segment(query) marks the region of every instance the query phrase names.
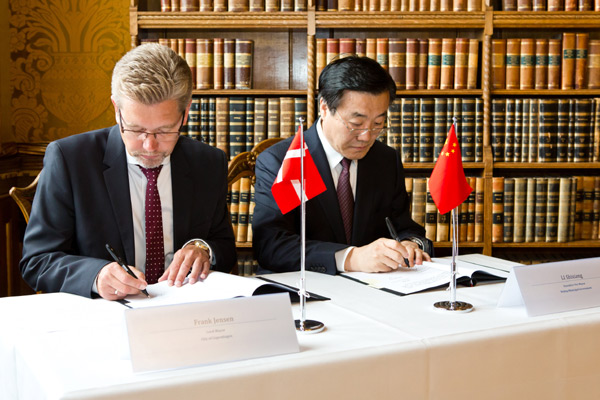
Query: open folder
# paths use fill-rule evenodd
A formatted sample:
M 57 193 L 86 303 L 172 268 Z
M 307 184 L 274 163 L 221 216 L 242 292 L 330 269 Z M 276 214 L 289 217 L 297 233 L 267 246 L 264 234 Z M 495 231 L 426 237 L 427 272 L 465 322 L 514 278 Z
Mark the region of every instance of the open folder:
M 186 279 L 181 287 L 168 286 L 166 281 L 150 285 L 146 288 L 151 297 L 149 298 L 142 294 L 135 296 L 128 296 L 120 302 L 130 308 L 138 308 L 154 306 L 177 304 L 193 302 L 225 299 L 277 293 L 289 293 L 292 302 L 299 302 L 298 289 L 263 278 L 245 277 L 215 271 L 211 271 L 207 278 L 192 285 Z M 309 300 L 330 300 L 325 297 L 310 292 Z
M 435 288 L 445 287 L 450 283 L 451 273 L 451 258 L 435 258 L 430 262 L 426 262 L 411 268 L 400 268 L 392 272 L 382 273 L 346 272 L 341 276 L 361 282 L 370 286 L 396 294 L 403 295 L 415 293 Z M 457 272 L 457 283 L 469 286 L 482 282 L 497 281 L 503 281 L 509 276 L 510 268 L 514 265 L 520 264 L 481 255 L 470 255 L 456 260 Z

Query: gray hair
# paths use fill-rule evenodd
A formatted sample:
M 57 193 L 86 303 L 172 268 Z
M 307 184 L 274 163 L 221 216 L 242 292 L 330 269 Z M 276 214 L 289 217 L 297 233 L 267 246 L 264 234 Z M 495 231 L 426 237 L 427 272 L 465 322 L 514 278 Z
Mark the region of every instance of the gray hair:
M 191 71 L 186 61 L 169 47 L 156 43 L 145 43 L 129 51 L 116 63 L 112 76 L 112 97 L 118 107 L 121 108 L 121 99 L 126 98 L 147 105 L 153 105 L 169 100 L 176 100 L 180 111 L 183 112 L 191 100 L 192 92 L 192 78 Z

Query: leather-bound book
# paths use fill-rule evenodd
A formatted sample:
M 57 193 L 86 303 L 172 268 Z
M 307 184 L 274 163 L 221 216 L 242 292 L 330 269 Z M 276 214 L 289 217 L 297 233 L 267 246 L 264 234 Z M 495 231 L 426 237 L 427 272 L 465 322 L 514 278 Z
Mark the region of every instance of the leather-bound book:
M 467 87 L 468 66 L 469 48 L 469 38 L 456 38 L 455 45 L 455 59 L 454 74 L 454 89 L 466 89 Z
M 192 75 L 192 87 L 196 89 L 197 83 L 197 60 L 196 43 L 196 39 L 190 38 L 185 38 L 185 59 L 187 63 L 190 68 Z
M 480 11 L 481 7 L 481 1 L 477 0 L 467 0 L 467 11 L 469 12 Z
M 506 86 L 506 39 L 492 39 L 492 57 L 491 61 L 492 89 L 504 89 Z
M 236 240 L 238 242 L 246 242 L 248 233 L 248 216 L 250 201 L 250 193 L 251 181 L 249 177 L 244 177 L 240 179 L 239 197 L 238 226 Z
M 197 140 L 201 140 L 200 127 L 200 98 L 196 96 L 193 96 L 192 100 L 188 114 L 187 127 L 187 136 L 193 139 Z
M 402 153 L 402 162 L 412 162 L 417 161 L 414 150 L 415 144 L 413 140 L 414 124 L 415 103 L 415 99 L 409 98 L 401 98 L 401 113 L 402 123 L 401 127 Z
M 252 89 L 253 62 L 253 41 L 245 39 L 235 39 L 235 89 Z
M 296 131 L 296 126 L 294 118 L 295 116 L 295 112 L 294 97 L 280 97 L 280 127 L 279 131 L 282 138 L 286 138 L 294 135 Z
M 171 12 L 171 0 L 161 0 L 161 12 Z
M 465 0 L 453 0 L 453 6 L 452 10 L 455 12 L 467 11 L 467 5 L 466 7 L 467 1 Z
M 546 0 L 532 0 L 532 10 L 535 12 L 546 11 L 547 9 L 547 5 Z
M 517 9 L 516 11 L 524 12 L 525 11 L 532 11 L 532 6 L 533 8 L 532 1 L 533 0 L 517 0 Z M 551 1 L 557 1 L 555 0 L 548 0 Z M 509 10 L 504 10 L 507 11 Z
M 428 54 L 427 63 L 427 89 L 440 89 L 441 58 L 441 54 L 442 38 L 429 38 Z
M 388 124 L 387 145 L 399 152 L 401 151 L 402 143 L 402 133 L 401 135 L 402 119 L 401 109 L 402 105 L 401 100 L 402 99 L 396 98 L 389 107 L 388 112 Z
M 215 12 L 226 12 L 228 8 L 228 4 L 227 0 L 213 0 L 213 8 Z
M 506 99 L 493 98 L 491 110 L 492 111 L 491 120 L 491 143 L 494 162 L 503 162 L 505 159 L 505 140 L 506 118 Z
M 588 77 L 588 89 L 600 89 L 600 40 L 590 40 L 589 43 L 587 75 Z M 600 0 L 597 1 L 600 3 Z
M 564 7 L 563 2 L 563 0 L 548 0 L 547 3 L 547 11 L 563 11 Z
M 389 70 L 389 45 L 388 38 L 376 38 L 376 59 L 381 66 L 387 71 Z
M 203 97 L 199 99 L 200 102 L 200 129 L 199 136 L 198 140 L 200 140 L 205 143 L 209 144 L 209 134 L 211 121 L 210 120 L 210 110 L 209 106 L 211 98 Z M 215 121 L 212 121 L 213 125 Z
M 418 39 L 414 38 L 407 38 L 406 41 L 406 90 L 412 90 L 417 89 L 418 85 Z
M 229 209 L 231 221 L 234 237 L 237 238 L 238 221 L 239 209 L 239 204 L 240 192 L 241 180 L 236 180 L 238 181 L 233 182 L 229 193 Z
M 526 212 L 527 182 L 526 178 L 518 177 L 514 179 L 514 199 L 513 238 L 512 242 L 520 243 L 525 241 L 525 226 Z
M 214 147 L 217 147 L 217 126 L 216 109 L 216 105 L 217 99 L 214 97 L 210 97 L 208 100 L 208 123 L 209 121 L 208 130 L 208 144 Z
M 246 145 L 246 140 L 245 136 L 246 130 L 246 102 L 245 97 L 234 96 L 229 99 L 229 152 L 230 159 L 232 159 L 239 154 L 245 151 Z
M 340 38 L 339 41 L 339 50 L 340 58 L 345 57 L 356 54 L 356 40 L 353 38 Z
M 578 3 L 578 11 L 591 11 L 593 7 L 592 6 L 592 0 L 579 0 Z
M 213 48 L 213 39 L 206 39 L 200 38 L 196 40 L 197 62 L 197 83 L 196 88 L 203 90 L 213 88 L 213 71 L 214 67 Z
M 276 12 L 280 11 L 280 0 L 265 0 L 265 11 L 268 12 Z
M 424 227 L 425 225 L 425 214 L 427 191 L 427 178 L 413 178 L 412 203 L 412 219 L 419 224 Z
M 545 38 L 535 40 L 535 80 L 534 89 L 547 89 L 548 85 L 548 40 Z
M 556 242 L 558 234 L 558 219 L 559 205 L 560 183 L 560 179 L 557 177 L 549 177 L 548 180 L 547 205 L 546 216 L 546 242 Z
M 229 149 L 229 97 L 217 97 L 216 100 L 216 111 L 215 115 L 216 121 L 216 147 L 224 151 L 228 159 L 230 154 Z
M 591 156 L 592 152 L 590 147 L 592 143 L 593 121 L 592 123 L 593 111 L 593 103 L 591 99 L 575 99 L 575 119 L 574 142 L 574 162 L 584 162 L 591 161 Z
M 561 61 L 562 43 L 560 39 L 548 39 L 548 89 L 559 89 L 561 86 Z
M 420 128 L 419 157 L 419 162 L 433 162 L 434 138 L 434 99 L 428 98 L 419 98 L 420 106 Z
M 224 88 L 224 38 L 214 38 L 213 41 L 213 89 L 220 90 Z
M 568 162 L 569 133 L 570 101 L 565 98 L 559 98 L 558 101 L 557 128 L 557 153 L 556 162 Z
M 517 38 L 507 38 L 506 65 L 506 89 L 520 89 L 520 52 L 521 44 L 520 46 L 521 39 Z
M 195 12 L 199 11 L 199 0 L 180 0 L 180 11 L 185 12 Z
M 338 11 L 338 0 L 327 0 L 327 11 Z
M 266 139 L 267 139 L 267 99 L 258 97 L 254 99 L 254 143 L 255 145 Z
M 294 0 L 294 11 L 307 11 L 307 0 Z M 248 231 L 251 232 L 251 229 Z
M 307 128 L 307 101 L 306 97 L 295 97 L 294 100 L 294 122 L 295 126 L 294 131 L 294 135 L 297 130 L 296 128 L 301 124 L 299 118 L 302 118 L 303 122 L 303 129 L 306 130 Z
M 406 87 L 406 43 L 405 39 L 397 38 L 389 38 L 389 71 L 390 75 L 396 84 L 398 90 L 404 90 Z
M 501 161 L 509 162 L 513 161 L 514 155 L 515 129 L 515 98 L 507 98 L 506 101 L 505 126 L 504 141 L 504 159 Z
M 428 59 L 428 51 L 429 43 L 428 39 L 424 38 L 418 39 L 419 45 L 418 68 L 417 88 L 423 90 L 427 88 Z
M 235 89 L 235 39 L 224 39 L 224 64 L 223 71 L 224 69 L 223 88 L 226 89 Z
M 536 178 L 529 177 L 525 179 L 527 180 L 526 187 L 526 197 L 525 220 L 525 242 L 530 243 L 535 241 L 535 215 L 536 193 Z
M 539 107 L 540 99 L 530 99 L 529 112 L 529 143 L 528 162 L 538 162 L 539 131 Z
M 445 12 L 452 11 L 453 7 L 453 1 L 451 0 L 440 0 L 440 11 Z
M 202 12 L 211 12 L 214 10 L 213 1 L 214 0 L 199 0 L 199 11 Z
M 509 243 L 513 242 L 514 228 L 514 209 L 515 187 L 515 178 L 505 177 L 504 180 L 503 219 L 503 242 Z
M 366 56 L 372 59 L 377 60 L 377 39 L 375 38 L 366 38 Z
M 401 11 L 401 0 L 390 0 L 390 11 L 394 12 Z M 363 11 L 359 9 L 357 9 L 359 10 L 355 9 L 355 11 Z
M 327 38 L 326 41 L 326 58 L 327 64 L 336 59 L 339 57 L 340 50 L 339 49 L 339 39 L 335 38 Z
M 327 43 L 325 38 L 316 38 L 316 56 L 315 71 L 316 83 L 318 87 L 318 83 L 319 77 L 322 71 L 327 64 Z
M 179 12 L 180 10 L 180 0 L 171 0 L 171 10 L 169 11 L 175 12 Z
M 467 89 L 476 89 L 477 87 L 478 70 L 479 50 L 479 41 L 476 39 L 469 39 L 468 61 L 467 84 Z
M 364 38 L 357 38 L 355 39 L 356 43 L 356 54 L 358 57 L 362 57 L 366 56 L 366 39 Z
M 437 208 L 429 190 L 428 189 L 426 195 L 425 218 L 425 226 L 426 238 L 432 241 L 436 241 L 437 217 L 438 213 Z M 427 189 L 429 186 L 429 178 L 427 178 Z
M 439 157 L 447 138 L 448 132 L 446 121 L 447 121 L 447 98 L 434 98 L 434 148 L 433 153 L 434 161 L 436 161 Z
M 575 199 L 571 199 L 571 189 L 572 179 L 569 177 L 561 177 L 559 180 L 559 193 L 558 197 L 559 201 L 558 207 L 557 242 L 567 242 L 569 238 L 569 223 L 571 211 L 571 202 Z
M 575 33 L 565 32 L 562 38 L 562 45 L 561 80 L 561 90 L 575 89 L 575 66 L 576 44 L 576 37 Z
M 545 98 L 539 100 L 539 132 L 538 155 L 538 162 L 556 162 L 557 149 L 556 151 L 558 132 L 558 99 L 551 99 Z
M 517 0 L 502 0 L 502 11 L 517 11 Z
M 248 96 L 246 99 L 245 109 L 246 113 L 245 124 L 245 151 L 250 151 L 254 146 L 254 126 L 255 120 L 254 101 L 253 97 Z
M 280 11 L 285 12 L 292 12 L 294 9 L 294 0 L 280 0 Z
M 534 242 L 545 242 L 546 234 L 547 203 L 548 189 L 548 178 L 536 178 L 535 220 L 535 233 Z
M 429 3 L 429 11 L 440 11 L 440 0 L 430 0 Z
M 504 229 L 504 177 L 493 177 L 492 180 L 492 243 L 499 243 L 503 242 L 504 237 L 503 233 Z
M 577 11 L 578 1 L 576 0 L 563 0 L 565 1 L 565 5 L 564 10 L 567 11 Z
M 275 138 L 280 137 L 280 131 L 279 133 L 280 125 L 280 98 L 268 98 L 267 105 L 267 138 Z
M 531 38 L 521 38 L 520 53 L 520 89 L 533 89 L 535 86 L 534 80 L 535 68 L 535 40 Z
M 245 12 L 249 11 L 249 0 L 228 0 L 228 11 L 233 12 Z
M 484 103 L 482 98 L 476 98 L 475 101 L 476 108 L 475 123 L 475 162 L 483 162 L 483 136 L 484 128 L 483 130 L 484 112 Z
M 461 146 L 462 162 L 475 162 L 475 114 L 476 102 L 474 98 L 462 98 L 461 137 Z
M 254 12 L 261 12 L 265 11 L 265 0 L 249 0 L 249 11 Z
M 583 89 L 587 88 L 587 79 L 586 72 L 587 74 L 588 53 L 589 33 L 576 33 L 576 37 L 575 68 L 575 89 Z
M 442 38 L 442 55 L 440 77 L 440 89 L 454 89 L 454 81 L 455 49 L 455 38 Z
M 519 162 L 521 161 L 523 146 L 523 99 L 519 98 L 515 99 L 514 130 L 514 140 L 513 155 L 513 159 L 507 161 L 512 161 Z

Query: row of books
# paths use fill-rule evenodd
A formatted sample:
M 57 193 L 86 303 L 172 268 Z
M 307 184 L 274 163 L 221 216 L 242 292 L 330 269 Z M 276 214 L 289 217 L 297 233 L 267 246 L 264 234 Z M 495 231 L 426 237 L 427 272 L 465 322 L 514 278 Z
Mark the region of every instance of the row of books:
M 182 133 L 221 149 L 232 159 L 237 155 L 242 152 L 251 150 L 255 145 L 268 138 L 281 137 L 288 137 L 295 134 L 299 125 L 299 118 L 303 118 L 306 129 L 307 109 L 307 98 L 281 97 L 268 98 L 262 97 L 243 97 L 239 96 L 225 97 L 215 97 L 193 96 L 189 114 L 188 122 Z
M 493 198 L 492 207 L 493 218 L 492 227 L 492 242 L 568 242 L 576 240 L 593 240 L 600 239 L 600 176 L 575 176 L 571 177 L 492 177 Z
M 411 201 L 411 215 L 414 221 L 425 227 L 427 238 L 435 242 L 446 241 L 450 240 L 451 229 L 450 218 L 452 213 L 439 214 L 429 191 L 428 178 L 413 178 L 407 177 L 404 182 Z M 459 206 L 459 225 L 458 234 L 459 242 L 482 242 L 484 225 L 484 177 L 466 177 L 473 190 L 466 201 Z
M 502 0 L 502 11 L 521 11 L 525 12 L 530 11 L 600 11 L 600 0 L 518 0 Z
M 479 44 L 478 39 L 458 38 L 316 38 L 316 75 L 319 76 L 323 68 L 334 59 L 352 54 L 369 57 L 378 61 L 390 74 L 396 83 L 398 90 L 435 89 L 477 89 L 478 72 Z
M 258 269 L 258 262 L 253 258 L 252 254 L 244 253 L 238 253 L 237 264 L 237 275 L 242 276 L 255 276 Z
M 238 39 L 216 38 L 212 39 L 198 38 L 160 38 L 156 40 L 152 39 L 145 41 L 154 41 L 170 47 L 186 60 L 192 72 L 193 85 L 197 90 L 216 89 L 252 89 L 253 41 L 246 39 Z
M 391 105 L 388 114 L 388 123 L 389 129 L 386 136 L 381 137 L 389 146 L 401 152 L 403 162 L 432 162 L 437 160 L 445 142 L 451 125 L 456 118 L 456 132 L 461 148 L 462 162 L 478 162 L 483 160 L 483 99 L 467 98 L 398 98 Z
M 589 40 L 589 33 L 576 33 L 568 32 L 562 34 L 562 38 L 558 39 L 536 38 L 522 38 L 492 39 L 492 89 L 600 89 L 600 40 Z
M 600 98 L 592 99 L 540 98 L 526 99 L 505 98 L 507 99 L 492 99 L 491 138 L 493 160 L 497 162 L 581 162 L 600 161 Z
M 317 0 L 315 5 L 316 11 L 398 11 L 405 12 L 428 11 L 451 11 L 460 12 L 481 10 L 481 0 L 476 0 Z M 282 11 L 286 12 L 307 10 L 307 0 L 161 0 L 161 12 L 168 12 L 228 12 L 275 12 Z
M 234 235 L 237 242 L 252 242 L 252 219 L 255 205 L 254 196 L 254 187 L 251 183 L 251 177 L 243 177 L 233 183 L 228 195 L 228 201 Z

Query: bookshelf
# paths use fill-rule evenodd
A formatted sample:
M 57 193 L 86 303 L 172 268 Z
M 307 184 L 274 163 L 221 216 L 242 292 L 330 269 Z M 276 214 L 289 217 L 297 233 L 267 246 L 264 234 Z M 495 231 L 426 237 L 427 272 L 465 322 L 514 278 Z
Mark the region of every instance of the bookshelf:
M 474 252 L 526 261 L 527 255 L 539 253 L 541 259 L 550 259 L 553 251 L 575 256 L 600 253 L 600 239 L 574 240 L 566 243 L 552 242 L 507 243 L 493 241 L 492 180 L 496 177 L 577 176 L 600 176 L 600 161 L 596 153 L 586 162 L 551 162 L 494 160 L 492 141 L 492 104 L 495 99 L 588 99 L 600 98 L 600 89 L 496 89 L 492 88 L 493 40 L 511 38 L 560 38 L 562 32 L 584 32 L 589 34 L 589 39 L 600 39 L 600 11 L 542 11 L 538 12 L 502 11 L 502 4 L 481 2 L 472 6 L 476 11 L 319 11 L 320 2 L 309 0 L 305 11 L 277 12 L 161 12 L 160 0 L 130 0 L 130 29 L 132 47 L 142 40 L 162 38 L 182 38 L 239 37 L 254 40 L 253 87 L 248 90 L 195 90 L 194 96 L 215 96 L 293 97 L 306 99 L 306 116 L 309 127 L 316 119 L 318 39 L 351 38 L 365 39 L 370 38 L 466 38 L 479 40 L 477 87 L 472 89 L 434 89 L 398 90 L 398 98 L 431 99 L 439 98 L 462 99 L 477 99 L 483 108 L 479 112 L 482 150 L 479 160 L 463 163 L 467 176 L 481 178 L 483 183 L 483 227 L 481 240 L 460 242 L 461 252 Z M 405 161 L 404 165 L 408 178 L 427 178 L 435 164 L 433 160 L 427 162 Z M 434 243 L 442 256 L 450 253 L 451 244 L 447 239 Z M 251 243 L 238 242 L 238 250 L 250 252 Z M 597 133 L 594 144 L 597 148 L 599 138 Z

